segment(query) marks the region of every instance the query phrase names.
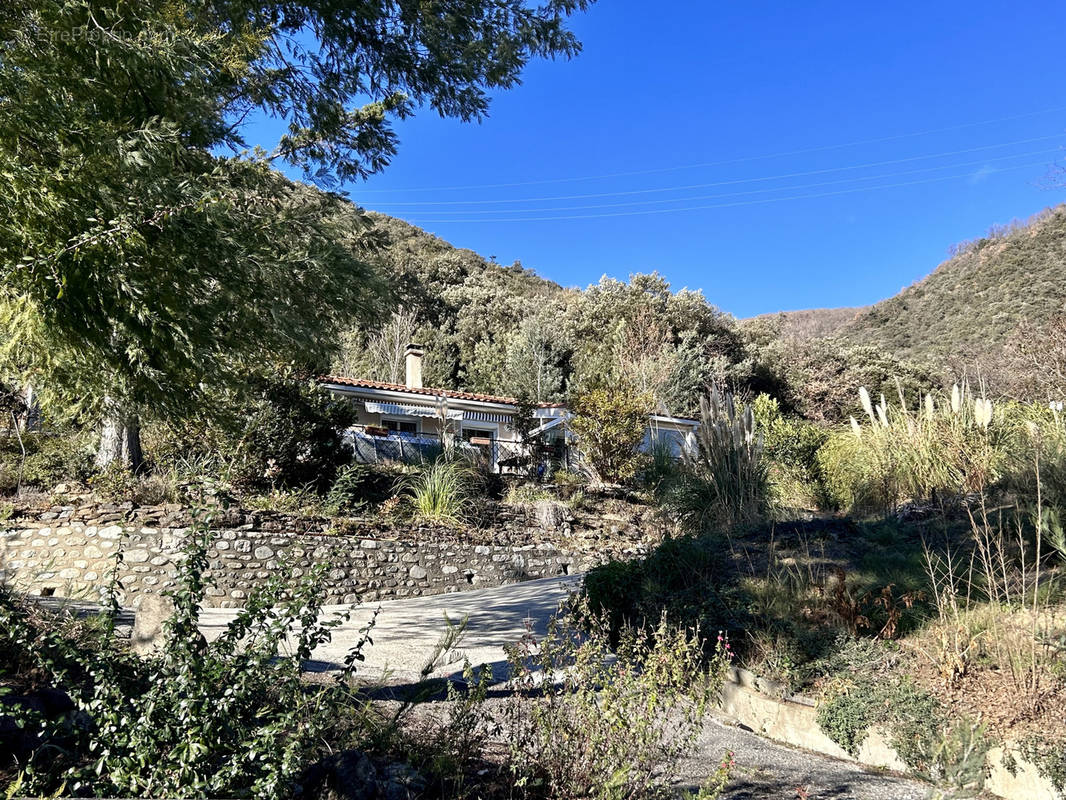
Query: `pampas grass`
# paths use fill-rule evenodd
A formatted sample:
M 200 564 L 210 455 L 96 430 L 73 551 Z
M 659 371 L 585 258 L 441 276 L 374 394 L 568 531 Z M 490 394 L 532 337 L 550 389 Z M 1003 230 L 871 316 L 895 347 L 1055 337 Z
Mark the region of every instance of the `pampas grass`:
M 412 507 L 419 518 L 431 522 L 454 525 L 461 521 L 462 510 L 469 494 L 469 468 L 459 460 L 439 459 L 431 464 L 412 479 L 409 485 Z
M 723 393 L 715 389 L 701 399 L 701 413 L 696 452 L 688 457 L 681 473 L 666 493 L 665 504 L 685 530 L 698 533 L 716 527 L 725 527 L 757 521 L 769 512 L 770 482 L 768 465 L 762 454 L 762 437 L 757 433 L 751 406 L 738 407 L 730 393 Z
M 947 500 L 982 491 L 999 478 L 1006 456 L 1007 428 L 997 416 L 992 401 L 983 396 L 976 396 L 968 384 L 955 384 L 946 398 L 927 394 L 917 408 L 908 408 L 901 389 L 898 404 L 890 406 L 883 396 L 875 407 L 865 386 L 859 389 L 859 400 L 867 418 L 864 425 L 852 417 L 849 431 L 836 434 L 836 442 L 819 457 L 838 505 L 855 510 L 888 510 L 905 501 Z

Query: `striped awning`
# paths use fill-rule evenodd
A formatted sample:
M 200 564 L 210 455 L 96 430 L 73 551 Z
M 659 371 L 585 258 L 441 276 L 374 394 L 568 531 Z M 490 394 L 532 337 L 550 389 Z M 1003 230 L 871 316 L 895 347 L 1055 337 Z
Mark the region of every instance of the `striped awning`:
M 466 421 L 471 421 L 501 423 L 506 423 L 513 419 L 513 415 L 475 411 L 464 411 L 461 418 Z
M 439 417 L 439 412 L 437 406 L 381 402 L 367 400 L 364 405 L 368 413 L 374 413 L 401 416 L 426 417 Z M 448 419 L 459 420 L 464 418 L 464 413 L 458 410 L 448 409 L 446 413 Z

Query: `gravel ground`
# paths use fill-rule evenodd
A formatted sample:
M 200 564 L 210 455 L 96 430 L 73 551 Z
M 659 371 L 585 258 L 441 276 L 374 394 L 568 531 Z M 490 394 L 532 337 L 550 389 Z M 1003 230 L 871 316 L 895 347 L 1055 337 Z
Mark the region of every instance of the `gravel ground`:
M 726 752 L 733 751 L 736 764 L 732 780 L 723 796 L 729 800 L 790 800 L 797 798 L 815 800 L 923 800 L 932 796 L 933 788 L 927 784 L 910 779 L 867 770 L 860 765 L 778 744 L 735 726 L 709 718 L 700 737 L 697 753 L 681 764 L 677 776 L 678 788 L 695 789 L 715 770 Z

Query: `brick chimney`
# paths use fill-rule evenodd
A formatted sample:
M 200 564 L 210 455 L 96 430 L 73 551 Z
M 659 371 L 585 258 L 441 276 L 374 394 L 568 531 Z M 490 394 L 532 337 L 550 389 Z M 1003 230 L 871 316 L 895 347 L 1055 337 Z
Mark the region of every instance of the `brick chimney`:
M 424 349 L 422 345 L 412 343 L 407 345 L 405 353 L 405 364 L 406 370 L 405 385 L 409 388 L 423 388 L 422 369 L 422 360 L 424 353 Z

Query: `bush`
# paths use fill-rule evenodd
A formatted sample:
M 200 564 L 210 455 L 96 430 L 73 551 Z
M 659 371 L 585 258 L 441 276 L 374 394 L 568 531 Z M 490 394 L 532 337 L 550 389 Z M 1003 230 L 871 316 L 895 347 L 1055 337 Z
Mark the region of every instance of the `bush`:
M 358 463 L 352 463 L 341 468 L 325 500 L 325 508 L 332 515 L 357 511 L 366 506 L 380 504 L 395 495 L 397 487 L 403 478 L 403 473 L 398 470 L 377 465 Z
M 645 559 L 611 563 L 592 569 L 585 577 L 584 592 L 593 613 L 605 617 L 615 635 L 626 627 L 651 624 L 665 614 L 676 622 L 705 630 L 736 630 L 745 627 L 744 602 L 738 594 L 735 581 L 730 581 L 731 569 L 728 553 L 724 553 L 721 541 L 717 536 L 697 537 L 690 536 L 674 537 L 667 536 Z
M 889 406 L 882 395 L 876 407 L 864 387 L 858 391 L 868 425 L 851 418 L 851 433 L 839 432 L 818 453 L 829 497 L 841 507 L 851 510 L 889 510 L 904 501 L 952 502 L 967 494 L 981 492 L 993 485 L 1001 476 L 1010 444 L 1010 429 L 1002 413 L 995 414 L 990 400 L 974 396 L 966 386 L 954 386 L 949 397 L 934 398 L 930 393 L 917 408 Z
M 620 386 L 612 389 L 597 389 L 579 395 L 572 400 L 571 407 L 574 415 L 569 423 L 578 440 L 578 446 L 582 460 L 599 480 L 608 483 L 620 483 L 633 477 L 638 470 L 640 459 L 639 449 L 648 427 L 648 416 L 652 403 L 648 396 L 634 393 Z
M 243 446 L 248 462 L 242 479 L 256 488 L 304 486 L 311 485 L 320 491 L 327 491 L 335 479 L 338 469 L 349 462 L 352 456 L 351 448 L 344 442 L 343 432 L 355 423 L 356 413 L 353 404 L 335 398 L 312 381 L 279 380 L 265 383 L 261 399 L 253 408 L 246 427 Z
M 569 499 L 575 494 L 579 492 L 583 492 L 588 482 L 584 476 L 574 471 L 560 469 L 553 472 L 552 481 L 560 497 L 564 499 Z
M 24 486 L 31 486 L 47 491 L 58 484 L 66 482 L 85 484 L 93 473 L 94 437 L 90 431 L 73 427 L 65 427 L 53 432 L 26 432 L 21 435 L 26 451 L 26 458 L 23 466 L 22 481 Z M 18 477 L 18 469 L 22 456 L 17 437 L 1 436 L 0 441 L 0 491 L 15 491 Z
M 608 798 L 615 800 L 666 795 L 671 767 L 693 748 L 701 729 L 705 707 L 720 687 L 728 661 L 724 649 L 708 662 L 701 661 L 702 643 L 697 633 L 668 625 L 664 616 L 655 628 L 625 629 L 613 649 L 603 623 L 580 609 L 575 618 L 552 620 L 546 635 L 533 644 L 531 638 L 511 650 L 510 657 L 517 694 L 503 707 L 502 724 L 507 733 L 510 769 L 518 796 Z M 728 756 L 703 787 L 702 797 L 716 797 L 725 785 L 731 760 Z
M 1011 426 L 1011 447 L 1002 487 L 1012 494 L 1018 505 L 1030 512 L 1035 512 L 1038 492 L 1045 510 L 1054 509 L 1059 513 L 1066 513 L 1066 418 L 1060 410 L 1034 406 L 1006 407 L 1008 421 Z
M 860 440 L 850 431 L 837 431 L 817 451 L 817 461 L 822 480 L 826 505 L 833 509 L 858 512 L 883 510 L 891 506 L 897 495 L 891 474 L 885 470 L 879 461 L 870 459 Z
M 887 682 L 880 676 L 866 676 L 854 681 L 838 681 L 830 686 L 818 707 L 817 720 L 822 730 L 851 755 L 856 755 L 869 730 L 877 725 L 887 732 L 890 743 L 905 763 L 918 773 L 935 780 L 947 779 L 959 785 L 968 785 L 982 776 L 985 748 L 982 729 L 966 720 L 949 718 L 940 702 L 932 695 L 906 678 Z M 959 747 L 962 738 L 968 741 Z
M 648 491 L 654 496 L 661 499 L 682 473 L 682 466 L 669 441 L 657 440 L 653 444 L 648 453 L 648 458 L 640 477 L 642 482 Z
M 831 436 L 828 429 L 802 419 L 786 417 L 781 413 L 778 401 L 766 394 L 760 394 L 752 404 L 756 428 L 763 436 L 763 452 L 770 465 L 772 482 L 778 502 L 784 503 L 801 503 L 818 506 L 824 505 L 826 492 L 822 470 L 818 458 L 818 451 Z
M 131 501 L 138 505 L 154 505 L 177 501 L 180 497 L 174 473 L 166 474 L 135 475 L 125 465 L 114 463 L 93 475 L 89 480 L 89 485 L 99 496 L 112 501 Z
M 336 398 L 312 381 L 286 376 L 253 382 L 248 395 L 236 399 L 221 395 L 201 418 L 148 425 L 145 432 L 145 451 L 157 471 L 173 473 L 177 482 L 219 482 L 255 492 L 308 487 L 324 495 L 334 483 L 338 470 L 352 460 L 352 449 L 344 440 L 344 433 L 357 419 L 353 404 Z
M 28 710 L 22 724 L 33 724 L 42 741 L 24 768 L 25 791 L 48 794 L 64 788 L 72 794 L 119 797 L 237 797 L 284 798 L 294 796 L 300 774 L 327 741 L 343 745 L 344 721 L 360 720 L 366 708 L 345 686 L 360 656 L 358 647 L 347 657 L 347 667 L 335 685 L 308 686 L 302 679 L 302 666 L 316 646 L 327 641 L 336 620 L 320 621 L 322 595 L 318 587 L 328 565 L 320 565 L 299 582 L 283 572 L 252 594 L 245 607 L 214 642 L 205 645 L 198 632 L 198 614 L 204 599 L 209 537 L 205 520 L 192 527 L 184 558 L 178 562 L 178 586 L 173 596 L 177 612 L 167 624 L 161 654 L 142 661 L 116 642 L 110 626 L 101 626 L 101 635 L 84 642 L 74 641 L 49 625 L 34 624 L 30 611 L 6 595 L 0 602 L 0 649 L 8 667 L 17 664 L 32 666 L 38 677 L 68 692 L 86 723 L 71 725 L 68 719 L 51 720 Z
M 445 524 L 457 524 L 461 518 L 465 502 L 469 496 L 469 478 L 467 465 L 458 460 L 440 459 L 418 473 L 409 481 L 408 488 L 414 510 L 419 517 L 427 521 Z

